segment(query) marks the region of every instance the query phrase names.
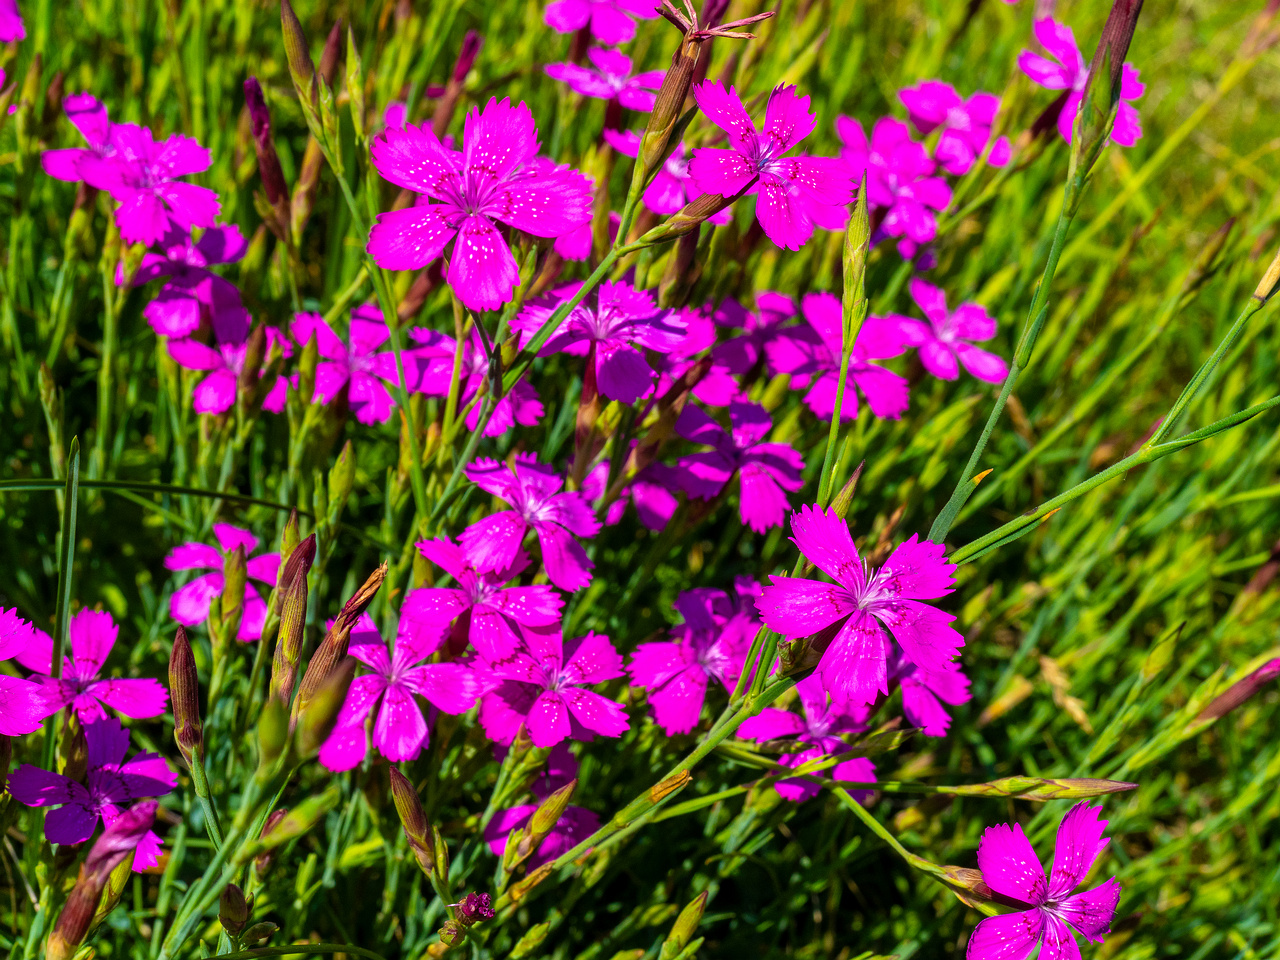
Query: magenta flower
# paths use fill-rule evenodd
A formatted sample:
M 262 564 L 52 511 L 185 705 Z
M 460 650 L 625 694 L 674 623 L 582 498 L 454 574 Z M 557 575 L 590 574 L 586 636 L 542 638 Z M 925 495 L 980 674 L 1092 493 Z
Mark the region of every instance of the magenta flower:
M 996 335 L 997 321 L 978 303 L 966 303 L 949 312 L 943 291 L 918 278 L 910 280 L 910 294 L 929 321 L 925 322 L 893 314 L 885 320 L 896 326 L 909 345 L 917 347 L 922 364 L 929 373 L 941 379 L 953 380 L 958 377 L 960 365 L 977 378 L 992 383 L 1001 383 L 1009 372 L 1005 361 L 999 356 L 974 346 L 972 341 L 987 341 Z
M 212 329 L 218 342 L 241 343 L 247 338 L 252 322 L 235 285 L 206 269 L 212 264 L 235 262 L 243 258 L 248 246 L 236 225 L 217 226 L 204 231 L 199 240 L 193 242 L 190 233 L 173 222 L 160 243 L 161 254 L 146 252 L 134 278 L 137 287 L 160 277 L 167 278 L 157 296 L 143 308 L 143 314 L 159 336 L 186 337 L 205 327 Z M 117 269 L 117 283 L 123 283 L 123 266 Z
M 726 299 L 713 314 L 713 321 L 721 327 L 740 330 L 740 334 L 714 346 L 712 356 L 727 366 L 732 374 L 741 375 L 751 372 L 766 356 L 769 346 L 778 336 L 781 330 L 796 314 L 795 302 L 788 296 L 768 291 L 756 292 L 756 311 L 752 312 L 736 300 Z
M 432 330 L 416 328 L 410 331 L 410 337 L 422 346 L 417 352 L 425 363 L 415 359 L 414 365 L 422 370 L 418 391 L 434 396 L 447 397 L 450 388 L 456 347 L 454 339 Z M 495 406 L 484 434 L 491 437 L 501 435 L 516 425 L 535 426 L 544 414 L 544 407 L 535 389 L 525 380 L 520 380 Z M 478 330 L 474 328 L 464 344 L 462 365 L 460 371 L 461 394 L 459 398 L 459 410 L 466 407 L 488 379 L 490 368 L 489 358 Z M 479 424 L 480 406 L 477 402 L 467 413 L 466 426 L 473 432 Z
M 365 424 L 384 423 L 389 419 L 396 403 L 386 385 L 397 383 L 395 357 L 391 350 L 377 352 L 389 339 L 390 333 L 380 309 L 374 304 L 365 304 L 352 309 L 347 333 L 350 346 L 346 345 L 318 313 L 300 313 L 295 315 L 291 328 L 292 336 L 297 343 L 305 346 L 312 336 L 316 337 L 320 361 L 317 366 L 313 402 L 330 403 L 346 389 L 348 404 L 359 422 Z M 432 359 L 444 355 L 438 344 L 418 350 L 401 350 L 408 389 L 417 389 L 421 384 L 425 369 Z
M 556 332 L 541 349 L 539 356 L 562 352 L 577 356 L 585 355 L 592 365 L 598 390 L 604 397 L 627 404 L 633 403 L 651 391 L 655 374 L 638 347 L 664 352 L 672 350 L 682 340 L 684 329 L 676 316 L 658 308 L 651 292 L 636 289 L 626 282 L 605 280 L 594 292 L 572 310 Z M 561 287 L 527 306 L 512 325 L 522 333 L 526 344 L 556 308 L 576 294 L 582 284 L 576 283 Z
M 803 457 L 787 444 L 761 442 L 773 425 L 764 407 L 754 403 L 735 402 L 728 404 L 731 428 L 728 432 L 694 404 L 685 405 L 675 429 L 685 439 L 713 447 L 709 450 L 681 458 L 677 466 L 683 471 L 684 488 L 691 495 L 706 499 L 715 498 L 736 474 L 740 479 L 740 514 L 742 521 L 758 534 L 782 523 L 789 508 L 785 490 L 795 491 L 804 486 L 800 474 L 804 466 Z
M 0 734 L 7 737 L 24 735 L 39 729 L 42 720 L 59 709 L 61 704 L 56 700 L 50 702 L 40 684 L 0 673 Z M 0 662 L 17 657 L 22 664 L 30 655 L 29 651 L 39 643 L 37 632 L 30 623 L 18 617 L 16 609 L 6 610 L 0 608 Z M 52 642 L 50 638 L 48 656 L 51 661 Z
M 1116 910 L 1121 888 L 1114 877 L 1091 889 L 1074 894 L 1109 841 L 1101 836 L 1108 822 L 1099 819 L 1101 809 L 1082 801 L 1065 814 L 1058 830 L 1052 868 L 1047 883 L 1044 870 L 1019 824 L 994 826 L 985 831 L 976 854 L 984 882 L 996 893 L 1018 901 L 1029 908 L 1017 913 L 988 917 L 980 922 L 969 939 L 966 956 L 972 960 L 1021 960 L 1039 945 L 1041 958 L 1075 958 L 1081 955 L 1072 930 L 1093 942 L 1102 943 Z
M 798 95 L 794 86 L 775 87 L 767 105 L 763 130 L 757 131 L 734 88 L 727 92 L 718 82 L 706 81 L 693 88 L 695 101 L 710 121 L 728 134 L 730 150 L 696 149 L 689 167 L 690 176 L 700 191 L 729 197 L 739 193 L 758 177 L 753 190 L 757 195 L 756 215 L 765 234 L 779 247 L 798 250 L 812 234 L 816 222 L 838 216 L 838 211 L 852 199 L 853 187 L 849 172 L 839 160 L 801 155 L 786 158 L 785 154 L 813 131 L 816 119 L 809 111 L 809 97 Z
M 810 745 L 806 750 L 779 755 L 777 762 L 786 767 L 800 767 L 806 763 L 846 752 L 842 734 L 859 733 L 866 729 L 867 708 L 831 700 L 818 678 L 812 675 L 796 684 L 803 714 L 768 706 L 760 714 L 745 721 L 738 729 L 738 737 L 764 742 L 772 740 L 791 739 Z M 868 758 L 852 758 L 816 775 L 829 774 L 833 780 L 857 783 L 874 782 L 875 766 Z M 773 787 L 782 798 L 795 802 L 807 801 L 821 792 L 818 785 L 802 778 L 789 778 L 778 781 Z M 852 796 L 861 803 L 871 798 L 872 790 L 852 791 Z
M 0 0 L 0 42 L 7 43 L 26 39 L 25 27 L 16 0 Z
M 840 301 L 830 293 L 807 294 L 802 303 L 802 310 L 810 328 L 788 328 L 769 344 L 767 352 L 771 367 L 778 373 L 790 373 L 792 389 L 807 389 L 805 402 L 817 417 L 830 420 L 835 408 L 843 341 Z M 858 391 L 863 393 L 873 414 L 880 418 L 899 419 L 908 406 L 909 388 L 906 379 L 870 361 L 900 355 L 906 348 L 906 339 L 897 327 L 879 318 L 867 317 L 855 342 L 848 369 L 841 413 L 841 420 L 855 420 L 859 410 Z
M 594 565 L 573 536 L 592 538 L 599 532 L 600 526 L 582 492 L 560 492 L 564 479 L 534 455 L 523 453 L 516 455 L 514 469 L 504 463 L 482 458 L 467 466 L 465 475 L 483 490 L 511 505 L 513 509 L 488 516 L 464 530 L 458 540 L 478 571 L 484 572 L 508 569 L 513 565 L 526 532 L 532 529 L 538 538 L 548 579 L 561 589 L 572 592 L 588 585 Z
M 62 181 L 77 182 L 83 179 L 79 167 L 81 160 L 88 157 L 100 158 L 111 154 L 114 149 L 111 143 L 112 128 L 106 107 L 90 94 L 85 92 L 66 96 L 63 101 L 64 113 L 85 139 L 88 148 L 72 148 L 49 150 L 42 153 L 41 164 L 46 174 Z M 1 10 L 7 0 L 0 0 Z M 0 28 L 0 38 L 4 29 Z
M 237 341 L 216 340 L 213 347 L 194 339 L 169 339 L 167 346 L 170 355 L 181 367 L 209 372 L 193 389 L 193 408 L 197 413 L 222 414 L 235 404 L 238 383 L 247 359 L 248 339 Z M 262 405 L 271 412 L 281 412 L 286 397 L 284 382 L 280 378 Z M 287 356 L 293 351 L 287 341 L 276 329 L 267 327 L 266 334 L 268 348 L 278 344 Z
M 26 647 L 15 654 L 17 661 L 36 675 L 31 679 L 41 687 L 47 715 L 64 708 L 72 708 L 83 724 L 106 718 L 105 706 L 132 718 L 146 718 L 163 715 L 169 695 L 157 680 L 149 678 L 99 678 L 118 636 L 118 628 L 110 613 L 84 609 L 73 615 L 68 624 L 69 657 L 64 658 L 62 678 L 52 678 L 53 638 L 39 629 L 34 629 Z
M 631 75 L 632 60 L 620 51 L 602 48 L 590 48 L 586 54 L 596 69 L 572 63 L 553 63 L 543 67 L 547 75 L 566 84 L 574 91 L 586 97 L 607 100 L 615 100 L 624 108 L 644 112 L 652 111 L 656 97 L 656 91 L 661 85 L 665 72 L 660 70 Z
M 970 700 L 969 681 L 957 663 L 953 661 L 943 665 L 941 669 L 925 670 L 899 658 L 898 666 L 891 671 L 897 678 L 901 688 L 903 712 L 909 724 L 922 729 L 926 736 L 941 737 L 946 735 L 951 719 L 943 704 L 960 705 Z
M 1058 130 L 1065 141 L 1071 142 L 1073 125 L 1083 97 L 1083 91 L 1088 79 L 1088 67 L 1077 45 L 1071 28 L 1051 18 L 1035 20 L 1033 31 L 1036 38 L 1052 59 L 1047 59 L 1025 49 L 1018 56 L 1018 67 L 1037 84 L 1049 90 L 1071 90 L 1058 117 Z M 1123 66 L 1120 95 L 1121 99 L 1110 139 L 1121 146 L 1133 146 L 1142 136 L 1140 116 L 1131 102 L 1145 94 L 1145 86 L 1139 79 L 1139 70 L 1127 61 Z
M 620 495 L 610 504 L 604 520 L 605 525 L 614 525 L 621 521 L 629 498 L 635 506 L 637 517 L 646 528 L 657 531 L 664 529 L 679 506 L 674 491 L 680 488 L 677 472 L 667 465 L 654 462 L 640 470 L 632 480 L 622 488 Z M 610 464 L 609 459 L 604 459 L 591 470 L 583 480 L 581 491 L 590 503 L 596 503 L 605 493 Z
M 591 811 L 581 807 L 568 805 L 559 820 L 527 862 L 528 869 L 532 870 L 545 863 L 551 862 L 594 834 L 600 825 L 599 817 Z M 538 805 L 530 804 L 513 807 L 500 811 L 490 822 L 484 831 L 484 840 L 493 854 L 500 857 L 504 854 L 508 837 L 514 830 L 528 826 Z
M 690 732 L 698 724 L 710 679 L 716 680 L 730 692 L 742 674 L 745 657 L 759 625 L 749 608 L 732 601 L 724 591 L 698 588 L 680 593 L 673 605 L 686 621 L 670 630 L 672 640 L 640 644 L 632 655 L 628 668 L 633 684 L 648 691 L 648 700 L 657 723 L 670 735 Z
M 676 213 L 692 201 L 703 195 L 703 191 L 695 185 L 689 175 L 690 155 L 688 148 L 681 142 L 656 174 L 642 195 L 642 200 L 647 208 L 653 212 L 664 216 Z M 606 129 L 602 135 L 606 142 L 621 153 L 634 159 L 638 154 L 642 136 L 637 132 Z M 725 208 L 709 217 L 708 222 L 714 225 L 724 225 L 732 220 L 732 208 Z
M 636 28 L 632 19 L 650 19 L 656 16 L 656 5 L 648 0 L 556 0 L 547 6 L 544 12 L 544 20 L 548 26 L 560 33 L 574 33 L 589 25 L 591 36 L 609 47 L 628 42 L 634 37 Z
M 817 668 L 824 687 L 834 699 L 856 705 L 872 703 L 878 694 L 887 694 L 888 629 L 908 661 L 928 672 L 942 672 L 963 644 L 963 637 L 949 625 L 956 618 L 920 601 L 942 597 L 952 592 L 954 565 L 944 558 L 944 546 L 913 537 L 897 546 L 883 567 L 869 571 L 854 545 L 847 525 L 832 511 L 808 505 L 792 516 L 793 541 L 804 556 L 836 582 L 772 576 L 757 605 L 766 625 L 786 637 L 801 638 L 823 633 L 822 640 L 830 639 Z
M 968 172 L 986 147 L 990 138 L 992 125 L 999 107 L 999 97 L 979 91 L 965 101 L 951 85 L 935 80 L 930 80 L 900 91 L 899 98 L 907 109 L 911 122 L 923 136 L 937 129 L 942 129 L 934 151 L 935 158 L 946 172 L 960 177 Z M 1006 165 L 1011 157 L 1009 141 L 1002 136 L 992 148 L 987 160 L 988 165 L 999 167 Z
M 511 744 L 523 723 L 536 747 L 550 747 L 566 739 L 591 740 L 595 734 L 616 738 L 629 728 L 628 718 L 619 704 L 585 687 L 622 676 L 622 659 L 605 635 L 592 633 L 564 642 L 558 627 L 548 631 L 522 630 L 525 647 L 501 662 L 476 664 L 477 677 L 487 690 L 482 697 L 479 718 L 487 736 L 501 744 Z
M 78 844 L 89 839 L 100 821 L 110 827 L 134 799 L 164 796 L 177 786 L 177 776 L 161 755 L 141 752 L 125 763 L 130 735 L 114 717 L 86 724 L 84 730 L 87 747 L 87 770 L 83 784 L 69 777 L 24 764 L 9 776 L 9 790 L 15 799 L 30 807 L 56 807 L 45 816 L 45 837 L 49 842 L 61 845 Z M 149 830 L 137 845 L 133 865 L 135 873 L 156 866 L 161 846 L 160 838 Z
M 460 300 L 472 310 L 495 309 L 509 301 L 520 278 L 516 261 L 494 220 L 539 237 L 558 237 L 591 219 L 593 199 L 592 182 L 575 171 L 536 159 L 538 149 L 537 130 L 528 105 L 491 99 L 483 111 L 471 110 L 465 121 L 463 152 L 459 154 L 440 143 L 429 127 L 386 128 L 372 143 L 373 166 L 389 182 L 424 195 L 416 206 L 380 214 L 369 236 L 368 251 L 380 267 L 396 270 L 416 269 L 441 256 L 447 244 L 456 237 L 449 263 L 448 281 Z
M 175 591 L 170 600 L 170 615 L 180 623 L 191 627 L 207 620 L 212 600 L 221 595 L 224 585 L 224 555 L 242 546 L 247 556 L 259 546 L 259 539 L 247 530 L 223 523 L 215 523 L 212 531 L 222 549 L 195 542 L 188 542 L 173 549 L 165 558 L 165 568 L 171 570 L 209 569 L 215 572 L 203 574 Z M 246 583 L 242 614 L 237 639 L 245 642 L 259 639 L 267 616 L 266 603 L 252 583 Z M 247 558 L 248 577 L 272 587 L 276 586 L 280 557 L 277 552 Z
M 683 326 L 684 334 L 672 348 L 654 354 L 653 360 L 659 375 L 653 397 L 662 397 L 692 368 L 700 368 L 700 377 L 693 383 L 692 394 L 710 407 L 722 407 L 744 396 L 741 386 L 726 363 L 711 353 L 719 331 L 709 315 L 709 309 L 686 307 L 673 312 L 673 319 L 676 325 Z M 707 366 L 703 360 L 711 360 Z
M 319 761 L 333 772 L 353 769 L 363 761 L 367 753 L 366 720 L 376 711 L 372 735 L 373 747 L 391 762 L 415 761 L 429 742 L 429 725 L 415 696 L 425 699 L 432 707 L 450 714 L 464 713 L 475 704 L 479 691 L 470 669 L 459 663 L 423 663 L 446 638 L 440 632 L 432 642 L 420 642 L 421 635 L 402 631 L 388 650 L 369 615 L 363 614 L 352 633 L 348 653 L 373 671 L 353 680 L 332 734 L 319 750 Z
M 504 568 L 489 572 L 478 572 L 475 556 L 464 546 L 460 547 L 447 538 L 417 543 L 421 554 L 452 577 L 457 585 L 453 587 L 425 587 L 409 591 L 402 608 L 402 630 L 425 637 L 419 645 L 435 648 L 452 632 L 459 642 L 453 646 L 460 651 L 468 639 L 481 656 L 490 661 L 501 660 L 514 652 L 520 642 L 516 624 L 536 628 L 558 625 L 563 599 L 550 586 L 542 585 L 503 587 L 528 567 L 528 557 L 518 550 L 513 561 Z
M 887 236 L 902 238 L 897 246 L 904 259 L 914 256 L 918 246 L 933 239 L 937 231 L 935 212 L 945 209 L 951 201 L 951 189 L 942 178 L 934 176 L 935 164 L 922 144 L 912 141 L 906 123 L 886 116 L 875 123 L 869 143 L 859 122 L 845 115 L 836 119 L 836 129 L 844 144 L 841 154 L 856 181 L 866 174 L 868 199 L 872 206 L 885 210 L 879 229 Z
M 103 155 L 83 154 L 75 167 L 88 185 L 108 192 L 120 204 L 115 213 L 122 238 L 129 243 L 141 242 L 150 246 L 160 240 L 169 228 L 171 219 L 184 229 L 213 226 L 219 211 L 219 200 L 214 190 L 181 181 L 177 178 L 203 172 L 211 165 L 210 153 L 193 139 L 181 134 L 173 134 L 162 143 L 156 143 L 151 130 L 132 124 L 113 124 L 111 128 L 111 150 Z

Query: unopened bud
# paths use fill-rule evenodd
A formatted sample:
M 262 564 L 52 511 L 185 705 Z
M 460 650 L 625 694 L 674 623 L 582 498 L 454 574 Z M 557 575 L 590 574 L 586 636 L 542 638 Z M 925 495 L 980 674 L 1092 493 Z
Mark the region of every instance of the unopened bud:
M 287 812 L 270 831 L 263 834 L 258 841 L 243 848 L 237 856 L 236 862 L 243 863 L 267 851 L 272 850 L 310 831 L 337 803 L 341 797 L 341 788 L 334 782 L 324 793 L 308 797 Z
M 365 122 L 364 77 L 362 64 L 355 41 L 353 30 L 348 25 L 346 61 L 346 86 L 350 103 L 351 115 L 357 138 L 363 141 L 366 135 Z
M 865 459 L 858 464 L 849 479 L 833 499 L 831 503 L 831 508 L 841 520 L 845 519 L 851 506 L 861 474 L 865 465 Z
M 941 792 L 964 796 L 1013 797 L 1029 800 L 1078 799 L 1104 795 L 1137 789 L 1138 784 L 1129 782 L 1090 778 L 1060 778 L 1052 779 L 1029 777 L 1009 777 L 986 783 L 947 787 Z
M 313 563 L 316 549 L 315 535 L 311 534 L 292 552 L 279 578 L 280 622 L 273 660 L 270 688 L 270 696 L 287 704 L 292 696 L 305 635 L 308 598 L 308 573 Z
M 450 859 L 448 848 L 438 826 L 432 825 L 432 849 L 434 850 L 437 875 L 441 877 L 449 877 Z
M 303 758 L 314 756 L 333 731 L 353 680 L 358 661 L 353 657 L 348 656 L 343 658 L 325 678 L 308 704 L 299 714 L 296 739 L 299 756 Z
M 674 960 L 686 947 L 699 926 L 705 910 L 708 894 L 704 891 L 687 904 L 677 918 L 669 934 L 663 943 L 659 954 L 660 960 Z
M 1271 296 L 1280 278 L 1280 250 L 1278 250 L 1259 283 L 1253 295 L 1254 299 L 1261 303 L 1265 303 Z
M 247 930 L 241 938 L 243 943 L 247 946 L 251 946 L 269 938 L 279 929 L 278 925 L 272 922 L 266 921 L 255 924 Z
M 260 838 L 264 838 L 273 831 L 286 816 L 289 811 L 285 808 L 278 808 L 269 814 L 260 833 Z M 274 860 L 274 854 L 269 850 L 254 858 L 253 869 L 259 878 L 265 876 L 269 870 Z
M 758 177 L 754 177 L 740 191 L 729 197 L 713 194 L 703 194 L 672 215 L 665 221 L 647 232 L 635 242 L 640 245 L 650 246 L 678 238 L 698 229 L 705 220 L 726 208 L 746 193 L 749 188 L 757 183 Z
M 314 395 L 315 382 L 319 359 L 317 335 L 313 334 L 303 346 L 299 358 L 299 395 L 305 404 L 310 404 Z
M 324 680 L 339 662 L 346 656 L 351 631 L 359 617 L 372 601 L 387 574 L 388 567 L 385 561 L 377 568 L 344 606 L 326 636 L 313 655 L 300 684 L 293 706 L 294 721 L 316 695 Z
M 304 110 L 310 106 L 316 95 L 315 70 L 310 54 L 308 42 L 300 22 L 288 0 L 281 0 L 280 5 L 283 37 L 288 66 L 295 88 L 304 103 Z
M 257 732 L 259 747 L 259 769 L 265 771 L 270 768 L 284 752 L 289 736 L 289 718 L 287 706 L 276 697 L 268 697 L 263 707 L 257 723 Z
M 561 819 L 567 809 L 578 782 L 574 778 L 568 783 L 551 793 L 536 809 L 526 829 L 518 833 L 514 830 L 508 840 L 504 856 L 504 867 L 509 870 L 532 856 Z
M 267 201 L 272 208 L 283 213 L 283 221 L 278 225 L 282 229 L 287 229 L 289 196 L 288 189 L 274 144 L 271 131 L 271 118 L 261 87 L 256 77 L 250 76 L 244 83 L 245 98 L 251 121 L 260 178 Z
M 99 926 L 119 903 L 122 898 L 125 889 L 131 878 L 134 854 L 127 854 L 108 875 L 101 899 L 90 926 L 90 930 Z
M 431 830 L 419 797 L 411 782 L 393 766 L 388 766 L 393 801 L 410 848 L 424 874 L 431 878 L 436 868 L 436 859 Z
M 329 33 L 319 61 L 319 73 L 320 77 L 328 87 L 332 88 L 336 79 L 343 43 L 343 21 L 340 17 L 334 24 Z
M 179 625 L 173 642 L 169 664 L 170 695 L 174 721 L 174 737 L 179 750 L 188 765 L 192 764 L 194 755 L 203 753 L 203 731 L 199 705 L 199 689 L 196 665 L 185 627 Z
M 293 552 L 298 546 L 301 540 L 299 517 L 297 509 L 292 508 L 282 531 L 281 538 L 280 560 L 281 564 L 287 564 Z
M 226 932 L 233 937 L 239 935 L 246 927 L 250 914 L 249 906 L 243 892 L 239 886 L 233 883 L 229 883 L 222 893 L 219 902 L 219 921 Z
M 224 583 L 219 605 L 220 619 L 219 631 L 220 637 L 224 642 L 234 637 L 238 631 L 242 615 L 247 579 L 247 567 L 245 550 L 243 545 L 238 544 L 225 558 L 223 570 L 223 579 Z
M 353 485 L 355 474 L 355 456 L 352 444 L 349 439 L 344 445 L 328 475 L 328 495 L 327 514 L 331 523 L 336 523 L 344 509 Z
M 1208 724 L 1226 715 L 1240 706 L 1255 695 L 1262 687 L 1280 675 L 1280 657 L 1269 661 L 1242 679 L 1234 683 L 1214 699 L 1195 717 L 1190 726 L 1195 727 Z

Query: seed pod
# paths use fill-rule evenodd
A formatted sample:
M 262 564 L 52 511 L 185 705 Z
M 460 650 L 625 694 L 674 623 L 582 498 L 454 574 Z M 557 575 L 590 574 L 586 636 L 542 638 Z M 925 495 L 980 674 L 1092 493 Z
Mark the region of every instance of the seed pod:
M 194 755 L 203 755 L 203 731 L 199 705 L 199 693 L 197 669 L 185 627 L 179 624 L 172 647 L 169 666 L 170 692 L 174 721 L 174 737 L 179 750 L 188 765 L 192 764 Z
M 219 921 L 226 932 L 233 937 L 239 935 L 246 927 L 250 914 L 250 910 L 244 894 L 240 887 L 234 883 L 229 883 L 221 894 L 219 902 Z
M 697 929 L 705 910 L 708 894 L 704 891 L 687 904 L 677 918 L 669 934 L 663 943 L 659 954 L 660 960 L 672 960 L 682 952 L 689 943 Z
M 419 797 L 411 782 L 393 766 L 388 766 L 392 797 L 409 846 L 423 873 L 430 878 L 436 869 L 436 857 L 431 830 Z
M 354 677 L 357 660 L 353 657 L 347 656 L 327 675 L 306 707 L 300 711 L 298 718 L 296 741 L 298 753 L 301 758 L 309 758 L 315 755 L 329 737 L 337 723 L 339 715 Z

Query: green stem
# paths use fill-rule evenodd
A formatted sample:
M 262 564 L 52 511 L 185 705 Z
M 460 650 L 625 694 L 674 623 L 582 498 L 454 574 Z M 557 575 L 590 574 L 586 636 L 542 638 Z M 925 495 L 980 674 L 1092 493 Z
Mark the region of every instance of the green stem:
M 218 960 L 249 960 L 264 957 L 329 955 L 342 953 L 371 960 L 386 960 L 382 955 L 370 950 L 348 944 L 328 943 L 298 944 L 274 947 L 252 948 L 218 955 Z
M 54 680 L 61 679 L 69 628 L 71 587 L 75 552 L 80 462 L 78 437 L 73 437 L 69 448 L 66 479 L 63 485 L 64 496 L 59 546 L 59 559 L 54 640 L 51 658 L 50 673 Z M 54 771 L 57 723 L 62 711 L 57 711 L 45 721 L 45 741 L 43 747 L 43 768 Z

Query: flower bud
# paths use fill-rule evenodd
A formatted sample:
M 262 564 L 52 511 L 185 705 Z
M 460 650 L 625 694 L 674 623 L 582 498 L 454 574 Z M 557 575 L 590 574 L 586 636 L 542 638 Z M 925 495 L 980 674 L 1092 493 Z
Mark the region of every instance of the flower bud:
M 174 737 L 179 750 L 188 765 L 192 764 L 194 755 L 203 755 L 203 732 L 199 704 L 199 693 L 197 669 L 185 627 L 179 625 L 173 642 L 169 664 L 170 695 L 174 721 Z
M 357 662 L 354 657 L 347 656 L 343 658 L 325 678 L 308 704 L 298 715 L 296 743 L 299 756 L 306 759 L 314 756 L 333 731 L 353 680 Z
M 282 531 L 281 538 L 280 560 L 281 564 L 287 564 L 293 552 L 298 546 L 301 540 L 299 524 L 299 515 L 297 509 L 293 507 Z
M 440 831 L 438 826 L 432 825 L 432 845 L 435 855 L 436 872 L 438 876 L 445 878 L 449 877 L 450 859 L 447 845 Z
M 508 872 L 526 860 L 535 852 L 562 817 L 576 788 L 578 781 L 574 779 L 552 793 L 538 806 L 525 830 L 513 830 L 508 838 L 503 858 L 503 866 Z
M 283 231 L 289 227 L 289 194 L 271 133 L 271 119 L 260 84 L 256 77 L 250 76 L 244 83 L 245 100 L 250 115 L 260 178 L 267 201 L 277 216 L 276 230 Z
M 250 910 L 244 894 L 240 887 L 234 883 L 229 883 L 221 894 L 219 902 L 219 920 L 224 930 L 232 937 L 238 936 L 246 927 L 250 914 Z
M 716 194 L 703 194 L 669 217 L 662 223 L 647 232 L 636 241 L 636 245 L 650 246 L 676 239 L 698 229 L 705 220 L 726 208 L 743 195 L 758 181 L 758 177 L 753 177 L 742 190 L 730 197 L 726 197 Z
M 419 797 L 411 782 L 393 766 L 388 766 L 392 798 L 410 848 L 423 873 L 430 878 L 436 869 L 436 861 L 431 828 L 428 822 Z
M 264 853 L 274 849 L 310 831 L 341 799 L 341 788 L 334 782 L 324 793 L 308 797 L 287 812 L 269 832 L 265 832 L 256 842 L 247 845 L 237 854 L 236 863 L 243 863 Z
M 261 401 L 257 396 L 263 362 L 266 356 L 266 326 L 259 324 L 251 330 L 245 345 L 245 354 L 242 367 L 237 377 L 237 393 L 241 409 L 250 413 L 255 413 L 261 409 Z
M 288 703 L 292 697 L 305 634 L 308 598 L 308 574 L 314 560 L 316 545 L 315 535 L 311 534 L 290 554 L 279 579 L 280 622 L 272 667 L 270 694 L 272 698 Z
M 283 37 L 289 71 L 294 85 L 303 103 L 304 112 L 310 107 L 316 96 L 315 68 L 311 59 L 307 38 L 289 0 L 281 0 L 280 5 Z
M 845 519 L 850 508 L 865 463 L 863 459 L 855 469 L 849 479 L 833 499 L 831 503 L 831 507 L 839 518 Z
M 1253 299 L 1264 304 L 1271 296 L 1280 278 L 1280 250 L 1278 250 L 1254 292 Z
M 511 960 L 521 960 L 532 955 L 545 940 L 550 931 L 550 922 L 543 922 L 528 929 L 514 947 L 510 955 Z
M 119 903 L 132 875 L 132 869 L 134 857 L 132 853 L 125 856 L 108 875 L 103 894 L 90 926 L 90 932 L 101 924 L 111 912 Z
M 247 584 L 247 565 L 244 545 L 238 545 L 226 557 L 223 570 L 224 584 L 219 605 L 220 619 L 217 633 L 220 640 L 225 643 L 235 636 L 238 631 L 242 615 L 245 592 Z
M 662 945 L 659 956 L 660 960 L 671 960 L 683 952 L 696 931 L 703 916 L 707 902 L 708 894 L 704 891 L 687 904 L 677 918 L 669 934 Z
M 1226 715 L 1254 696 L 1262 687 L 1280 675 L 1280 657 L 1265 663 L 1242 679 L 1234 683 L 1210 702 L 1195 718 L 1189 726 L 1193 727 L 1206 725 Z
M 358 141 L 363 142 L 367 133 L 365 126 L 364 73 L 352 29 L 348 25 L 346 60 L 346 87 L 350 103 L 350 108 L 353 125 Z
M 272 922 L 265 921 L 255 924 L 246 931 L 241 939 L 246 946 L 251 946 L 269 938 L 279 929 L 278 925 Z
M 328 475 L 328 499 L 326 516 L 330 524 L 336 524 L 345 508 L 354 481 L 355 471 L 355 461 L 352 443 L 349 439 L 344 445 Z
M 1092 797 L 1138 789 L 1138 783 L 1090 778 L 1064 778 L 1050 779 L 1030 777 L 1008 777 L 987 783 L 946 787 L 942 792 L 960 796 L 1016 797 L 1028 800 L 1076 799 Z
M 278 808 L 269 814 L 260 833 L 260 838 L 264 838 L 275 829 L 288 813 L 287 808 Z M 269 850 L 255 857 L 253 864 L 253 869 L 256 875 L 260 878 L 265 876 L 269 870 L 274 860 L 274 854 Z M 249 943 L 247 935 L 245 939 Z
M 463 90 L 465 79 L 470 72 L 479 53 L 483 46 L 484 38 L 477 32 L 471 29 L 465 35 L 451 75 L 446 85 L 445 90 L 437 104 L 432 119 L 432 128 L 437 137 L 443 137 L 450 124 Z
M 492 919 L 495 915 L 492 905 L 492 899 L 490 894 L 486 892 L 474 892 L 468 894 L 456 907 L 457 921 L 466 926 L 471 926 L 484 920 Z
M 336 80 L 338 67 L 343 44 L 343 19 L 339 17 L 329 32 L 320 58 L 318 72 L 325 85 L 332 88 Z
M 257 723 L 257 731 L 259 747 L 259 769 L 265 771 L 282 755 L 288 742 L 289 732 L 288 707 L 276 697 L 268 697 L 263 707 Z
M 1089 70 L 1073 129 L 1070 168 L 1073 183 L 1070 189 L 1069 208 L 1078 204 L 1081 194 L 1079 186 L 1087 176 L 1110 137 L 1120 97 L 1123 63 L 1133 36 L 1143 0 L 1114 0 L 1108 19 L 1105 24 Z

